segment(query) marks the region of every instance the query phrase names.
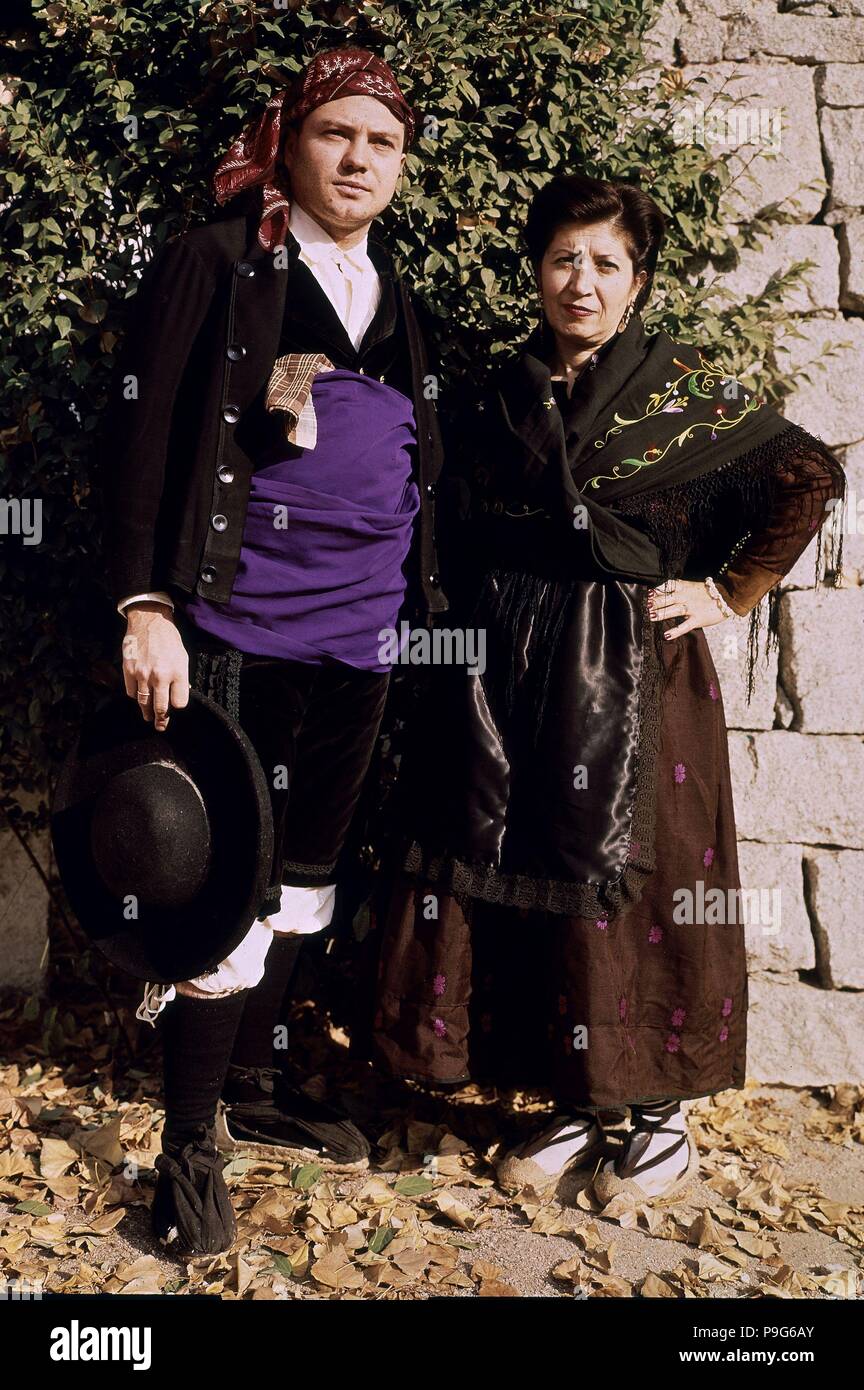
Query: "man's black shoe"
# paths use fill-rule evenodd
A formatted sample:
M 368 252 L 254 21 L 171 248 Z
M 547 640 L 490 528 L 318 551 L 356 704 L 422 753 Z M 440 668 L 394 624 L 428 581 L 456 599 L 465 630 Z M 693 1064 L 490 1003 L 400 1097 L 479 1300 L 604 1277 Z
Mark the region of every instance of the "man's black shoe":
M 151 1209 L 152 1230 L 162 1243 L 179 1254 L 215 1254 L 229 1249 L 237 1235 L 236 1218 L 222 1173 L 225 1163 L 215 1146 L 213 1129 L 201 1123 L 192 1137 L 175 1141 L 163 1139 L 163 1152 L 156 1157 L 154 1166 L 158 1174 L 156 1189 Z
M 278 1161 L 294 1159 L 304 1163 L 318 1163 L 334 1171 L 357 1172 L 367 1169 L 371 1145 L 343 1109 L 312 1099 L 301 1090 L 287 1084 L 278 1068 L 246 1068 L 230 1065 L 216 1117 L 216 1135 L 220 1148 L 230 1151 L 240 1149 L 245 1153 Z

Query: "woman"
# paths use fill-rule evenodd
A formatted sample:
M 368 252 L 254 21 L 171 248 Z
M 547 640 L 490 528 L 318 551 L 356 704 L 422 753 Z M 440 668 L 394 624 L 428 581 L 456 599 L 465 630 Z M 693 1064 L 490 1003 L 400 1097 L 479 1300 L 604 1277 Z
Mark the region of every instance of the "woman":
M 498 374 L 465 434 L 473 462 L 470 511 L 460 538 L 458 586 L 464 622 L 485 634 L 485 671 L 442 666 L 430 673 L 429 708 L 403 761 L 402 810 L 409 839 L 385 920 L 374 1026 L 375 1054 L 393 1073 L 441 1085 L 474 1079 L 549 1087 L 559 1113 L 497 1165 L 506 1188 L 553 1186 L 565 1169 L 591 1163 L 602 1151 L 601 1111 L 630 1108 L 633 1128 L 623 1152 L 596 1172 L 592 1190 L 601 1203 L 626 1190 L 641 1201 L 669 1199 L 699 1171 L 680 1102 L 744 1085 L 747 1007 L 745 942 L 723 700 L 703 629 L 750 612 L 749 691 L 757 654 L 760 598 L 769 593 L 768 643 L 777 636 L 777 586 L 845 492 L 844 471 L 821 443 L 716 371 L 700 350 L 645 331 L 638 313 L 649 297 L 665 224 L 655 202 L 637 188 L 570 176 L 554 178 L 535 196 L 525 234 L 542 304 L 543 323 Z M 842 538 L 830 571 L 836 584 Z

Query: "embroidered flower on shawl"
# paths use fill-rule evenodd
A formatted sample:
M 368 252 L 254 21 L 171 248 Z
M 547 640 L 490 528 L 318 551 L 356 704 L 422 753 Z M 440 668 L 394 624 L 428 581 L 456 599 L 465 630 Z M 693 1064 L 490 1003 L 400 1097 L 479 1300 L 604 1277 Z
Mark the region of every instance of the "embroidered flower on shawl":
M 650 929 L 648 935 L 648 939 L 651 944 L 656 944 L 663 938 L 663 930 L 659 925 L 655 924 Z
M 668 1035 L 665 1046 L 667 1052 L 673 1053 L 678 1051 L 680 1046 L 680 1037 L 675 1033 Z
M 710 698 L 715 702 L 719 697 L 719 690 L 713 679 L 709 683 L 708 691 Z
M 618 1008 L 619 1019 L 624 1022 L 627 1012 L 627 1001 L 626 996 L 622 995 L 619 999 Z
M 703 864 L 706 868 L 711 866 L 713 862 L 715 852 L 713 848 L 707 848 L 703 855 Z
M 436 996 L 440 996 L 444 994 L 446 987 L 446 975 L 439 973 L 434 976 L 433 983 L 433 991 Z
M 628 852 L 628 859 L 635 859 L 638 857 L 640 850 L 640 842 L 635 840 L 631 842 Z
M 684 763 L 680 762 L 675 765 L 674 772 L 674 777 L 677 784 L 683 783 L 686 778 L 686 767 Z
M 686 1012 L 683 1008 L 679 1007 L 671 1013 L 671 1023 L 676 1028 L 680 1027 L 683 1023 L 686 1016 Z
M 721 1013 L 724 1018 L 729 1016 L 732 1011 L 732 997 L 724 997 Z
M 437 1017 L 433 1019 L 433 1029 L 436 1036 L 442 1038 L 447 1035 L 447 1030 L 446 1025 L 441 1018 Z
M 608 919 L 602 918 L 604 919 L 596 919 L 595 925 L 597 929 L 603 931 L 607 930 L 608 926 Z
M 719 1041 L 724 1042 L 726 1041 L 729 1035 L 729 1031 L 728 1026 L 724 1024 L 722 1027 L 718 1036 Z

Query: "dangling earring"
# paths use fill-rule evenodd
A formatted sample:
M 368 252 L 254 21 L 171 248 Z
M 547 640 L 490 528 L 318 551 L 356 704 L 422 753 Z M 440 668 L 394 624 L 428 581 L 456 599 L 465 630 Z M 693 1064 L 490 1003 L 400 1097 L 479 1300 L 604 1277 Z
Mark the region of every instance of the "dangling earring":
M 617 329 L 617 333 L 623 333 L 627 327 L 633 314 L 634 306 L 634 302 L 630 300 L 620 322 Z

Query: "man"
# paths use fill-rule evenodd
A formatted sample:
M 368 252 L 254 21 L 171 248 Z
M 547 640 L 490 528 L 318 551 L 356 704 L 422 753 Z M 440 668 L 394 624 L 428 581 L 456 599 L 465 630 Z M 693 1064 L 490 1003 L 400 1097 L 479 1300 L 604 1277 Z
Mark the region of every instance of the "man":
M 270 786 L 276 844 L 269 895 L 244 941 L 213 974 L 167 987 L 148 986 L 138 1016 L 152 1022 L 163 1009 L 166 1120 L 153 1217 L 156 1233 L 192 1251 L 226 1249 L 236 1230 L 213 1140 L 218 1102 L 222 1137 L 257 1144 L 284 1157 L 313 1157 L 343 1171 L 365 1165 L 370 1145 L 345 1115 L 288 1087 L 272 1043 L 304 935 L 327 927 L 333 910 L 335 868 L 371 757 L 389 680 L 377 636 L 403 609 L 425 621 L 447 608 L 437 571 L 434 506 L 442 443 L 429 392 L 429 365 L 411 297 L 369 227 L 394 196 L 416 120 L 387 64 L 362 49 L 342 49 L 316 55 L 293 90 L 274 98 L 223 159 L 213 178 L 218 201 L 232 201 L 221 219 L 171 240 L 148 269 L 117 370 L 103 457 L 106 531 L 111 591 L 127 623 L 123 667 L 126 691 L 158 731 L 188 702 L 191 647 L 194 684 L 224 702 L 253 741 Z

